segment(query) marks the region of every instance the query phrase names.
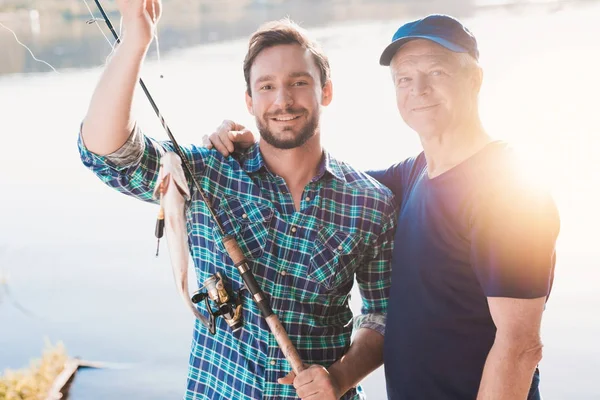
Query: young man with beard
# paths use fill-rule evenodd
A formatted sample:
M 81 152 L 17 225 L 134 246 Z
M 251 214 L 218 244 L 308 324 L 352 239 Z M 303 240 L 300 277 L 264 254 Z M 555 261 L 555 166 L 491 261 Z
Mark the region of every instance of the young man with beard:
M 332 101 L 332 89 L 327 58 L 302 30 L 291 22 L 267 23 L 252 36 L 244 63 L 244 73 L 247 85 L 246 100 L 249 112 L 254 115 L 262 140 L 234 160 L 202 147 L 184 147 L 183 151 L 227 232 L 236 237 L 260 286 L 270 297 L 271 305 L 308 368 L 297 376 L 286 375 L 290 368 L 254 302 L 244 293 L 244 328 L 234 334 L 220 317 L 214 337 L 196 320 L 190 359 L 186 399 L 359 399 L 365 397 L 357 383 L 381 364 L 395 218 L 391 192 L 371 179 L 330 156 L 321 146 L 319 121 L 321 109 Z M 153 184 L 157 180 L 161 155 L 173 148 L 172 143 L 157 141 L 145 135 L 135 121 L 131 111 L 133 94 L 141 66 L 160 15 L 160 1 L 124 0 L 118 3 L 126 33 L 107 66 L 93 95 L 78 141 L 82 162 L 105 183 L 119 191 L 145 201 L 152 201 Z M 192 192 L 189 241 L 198 281 L 202 282 L 216 272 L 224 273 L 236 292 L 243 284 L 238 272 L 224 251 L 208 210 Z M 353 320 L 357 330 L 351 343 L 353 316 L 348 304 L 350 292 L 356 277 L 363 300 L 362 314 Z
M 540 329 L 543 311 L 553 283 L 555 260 L 555 247 L 560 225 L 557 209 L 549 191 L 528 177 L 526 169 L 508 144 L 491 138 L 484 129 L 478 112 L 478 98 L 483 74 L 478 62 L 479 52 L 475 36 L 456 19 L 443 15 L 432 15 L 400 26 L 381 56 L 380 64 L 390 67 L 399 112 L 405 123 L 419 135 L 424 151 L 387 169 L 369 173 L 394 192 L 400 206 L 393 256 L 393 271 L 385 336 L 385 370 L 389 400 L 425 399 L 430 400 L 540 400 L 538 364 L 542 356 Z M 226 122 L 208 140 L 223 153 L 253 142 L 252 134 L 232 122 Z

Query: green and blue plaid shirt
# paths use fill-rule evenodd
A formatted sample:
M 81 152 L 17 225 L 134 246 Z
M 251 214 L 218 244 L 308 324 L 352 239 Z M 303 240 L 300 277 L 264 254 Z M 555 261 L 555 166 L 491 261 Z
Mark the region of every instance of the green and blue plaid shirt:
M 373 329 L 383 334 L 391 272 L 391 253 L 396 221 L 392 193 L 370 177 L 333 158 L 325 151 L 318 173 L 304 190 L 300 209 L 296 212 L 293 200 L 284 180 L 269 171 L 257 146 L 238 156 L 225 158 L 216 151 L 194 146 L 184 147 L 183 151 L 226 231 L 236 237 L 260 286 L 270 298 L 272 306 L 296 347 L 304 363 L 329 366 L 343 356 L 350 344 L 354 318 L 349 305 L 350 293 L 355 277 L 362 297 L 362 313 L 354 319 L 354 326 Z M 233 333 L 222 318 L 217 318 L 217 332 L 213 337 L 201 323 L 196 322 L 189 364 L 186 399 L 265 399 L 297 399 L 294 387 L 277 383 L 277 379 L 286 375 L 290 368 L 248 291 L 244 291 L 244 328 Z M 152 192 L 158 175 L 160 155 L 173 149 L 171 142 L 159 142 L 144 135 L 137 128 L 126 144 L 114 154 L 102 158 L 86 150 L 80 135 L 79 146 L 82 162 L 105 183 L 121 192 L 152 203 Z M 205 204 L 190 183 L 192 199 L 187 208 L 189 242 L 198 282 L 203 282 L 216 271 L 224 274 L 236 292 L 244 283 L 221 244 L 220 235 Z M 362 399 L 364 395 L 360 387 L 347 392 L 343 399 Z M 207 314 L 204 307 L 199 307 L 200 312 Z

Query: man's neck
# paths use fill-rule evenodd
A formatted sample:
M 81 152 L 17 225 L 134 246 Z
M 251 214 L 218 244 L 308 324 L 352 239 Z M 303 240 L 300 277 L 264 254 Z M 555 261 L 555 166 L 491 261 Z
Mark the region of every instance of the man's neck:
M 462 125 L 438 135 L 429 138 L 421 136 L 421 141 L 427 162 L 428 176 L 432 178 L 436 177 L 448 171 L 472 156 L 479 151 L 486 145 L 492 141 L 491 137 L 486 133 L 478 119 L 470 123 Z
M 317 133 L 301 146 L 296 148 L 284 150 L 276 148 L 272 146 L 262 139 L 259 143 L 260 149 L 264 162 L 270 171 L 284 179 L 290 190 L 297 188 L 304 188 L 314 177 L 317 173 L 323 152 L 320 141 L 320 135 Z

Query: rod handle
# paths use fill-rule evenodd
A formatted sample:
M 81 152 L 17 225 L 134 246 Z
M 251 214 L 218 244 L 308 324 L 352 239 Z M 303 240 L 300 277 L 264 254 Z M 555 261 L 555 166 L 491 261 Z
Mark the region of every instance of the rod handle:
M 285 329 L 276 315 L 273 314 L 265 319 L 281 350 L 291 367 L 296 376 L 305 369 L 304 363 L 303 363 L 297 350 L 291 341 Z
M 233 262 L 235 266 L 246 262 L 245 256 L 234 237 L 230 235 L 226 235 L 228 236 L 223 237 L 222 243 Z
M 280 348 L 296 375 L 305 369 L 302 361 L 297 350 L 291 341 L 285 329 L 276 315 L 272 310 L 267 297 L 262 291 L 258 285 L 252 272 L 248 266 L 247 261 L 239 245 L 233 236 L 228 235 L 223 238 L 223 244 L 226 250 L 242 277 L 246 286 L 264 317 Z

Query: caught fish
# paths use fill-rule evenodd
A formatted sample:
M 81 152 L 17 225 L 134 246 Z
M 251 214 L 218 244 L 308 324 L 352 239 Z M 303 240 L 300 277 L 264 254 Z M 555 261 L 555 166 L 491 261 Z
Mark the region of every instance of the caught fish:
M 166 152 L 161 159 L 158 179 L 153 194 L 155 199 L 160 199 L 161 212 L 159 218 L 164 216 L 164 225 L 174 278 L 177 289 L 187 307 L 191 310 L 195 317 L 199 319 L 204 325 L 208 326 L 209 322 L 205 317 L 201 315 L 191 301 L 188 288 L 189 250 L 185 210 L 186 201 L 190 199 L 190 192 L 181 163 L 181 159 L 176 153 Z

